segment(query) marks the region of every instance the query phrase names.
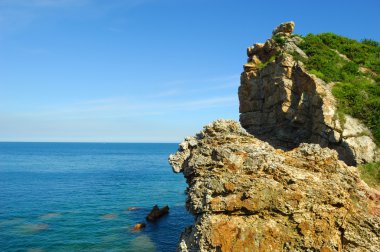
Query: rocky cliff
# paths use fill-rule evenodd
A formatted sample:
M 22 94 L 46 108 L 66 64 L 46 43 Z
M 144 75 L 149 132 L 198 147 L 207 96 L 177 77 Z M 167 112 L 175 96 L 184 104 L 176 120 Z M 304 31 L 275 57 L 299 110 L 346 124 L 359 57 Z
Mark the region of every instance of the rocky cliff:
M 347 116 L 338 116 L 333 95 L 330 90 L 332 84 L 327 84 L 308 72 L 300 59 L 308 57 L 298 46 L 302 39 L 292 35 L 294 24 L 290 22 L 281 25 L 273 31 L 273 37 L 265 42 L 248 48 L 248 63 L 244 65 L 239 91 L 240 107 L 240 123 L 227 120 L 219 120 L 207 126 L 195 136 L 186 138 L 181 144 L 177 152 L 168 158 L 174 172 L 183 172 L 188 184 L 186 207 L 195 217 L 195 223 L 181 234 L 178 251 L 369 251 L 380 251 L 380 192 L 367 186 L 358 176 L 357 168 L 346 165 L 374 161 L 377 157 L 376 146 L 372 140 L 370 131 L 357 120 Z
M 248 63 L 244 65 L 244 71 L 241 75 L 241 84 L 239 88 L 240 112 L 240 122 L 245 129 L 257 137 L 283 149 L 291 149 L 302 143 L 316 143 L 324 147 L 329 147 L 338 151 L 340 159 L 353 166 L 359 163 L 374 162 L 380 155 L 368 129 L 356 119 L 346 115 L 338 115 L 335 99 L 331 92 L 332 83 L 327 84 L 316 76 L 307 72 L 300 59 L 306 59 L 307 55 L 297 46 L 303 41 L 301 37 L 292 35 L 295 23 L 289 22 L 281 25 L 273 31 L 273 37 L 269 39 L 263 44 L 257 43 L 247 49 Z
M 169 160 L 175 172 L 183 172 L 189 186 L 187 192 L 187 207 L 195 217 L 195 224 L 183 231 L 177 251 L 332 251 L 380 251 L 380 193 L 370 188 L 359 178 L 355 167 L 350 167 L 338 159 L 337 152 L 328 148 L 322 148 L 316 144 L 303 144 L 290 151 L 277 149 L 247 133 L 237 122 L 220 120 L 205 127 L 203 131 L 181 143 L 177 153 L 170 156 Z

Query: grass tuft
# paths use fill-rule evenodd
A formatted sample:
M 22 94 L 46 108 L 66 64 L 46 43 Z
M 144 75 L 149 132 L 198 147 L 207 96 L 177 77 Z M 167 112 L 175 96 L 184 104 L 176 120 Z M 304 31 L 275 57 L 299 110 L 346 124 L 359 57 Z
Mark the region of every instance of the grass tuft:
M 361 179 L 365 181 L 368 185 L 374 188 L 380 189 L 380 162 L 376 162 L 378 163 L 371 163 L 363 165 L 358 166 L 359 170 Z

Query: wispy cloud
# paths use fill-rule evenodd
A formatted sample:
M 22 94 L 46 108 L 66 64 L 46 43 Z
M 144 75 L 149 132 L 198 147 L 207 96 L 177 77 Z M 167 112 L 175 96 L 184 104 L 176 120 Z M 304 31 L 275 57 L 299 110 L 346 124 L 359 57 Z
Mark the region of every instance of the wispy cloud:
M 0 31 L 11 30 L 15 30 L 26 27 L 34 21 L 43 17 L 51 10 L 55 10 L 64 13 L 68 10 L 84 9 L 78 15 L 82 18 L 86 18 L 86 14 L 92 18 L 95 16 L 100 17 L 106 15 L 115 9 L 119 9 L 128 10 L 140 5 L 144 4 L 155 0 L 118 0 L 108 1 L 86 0 L 0 0 Z M 118 29 L 116 26 L 114 29 Z
M 65 141 L 82 139 L 85 141 L 90 140 L 105 141 L 141 141 L 145 139 L 152 141 L 179 141 L 183 136 L 193 134 L 195 129 L 199 129 L 201 125 L 221 117 L 234 119 L 233 115 L 237 115 L 238 99 L 234 88 L 239 84 L 235 84 L 236 77 L 227 77 L 215 78 L 215 82 L 209 81 L 213 78 L 198 79 L 198 85 L 191 86 L 192 81 L 175 81 L 178 85 L 172 85 L 160 91 L 151 90 L 141 93 L 130 93 L 126 95 L 114 96 L 58 103 L 52 103 L 9 113 L 5 113 L 0 110 L 0 138 L 1 139 L 29 139 L 33 140 L 32 135 L 41 141 L 46 140 Z M 116 136 L 110 140 L 109 136 Z M 161 83 L 156 85 L 161 87 Z
M 187 95 L 191 94 L 193 95 L 212 92 L 217 94 L 219 91 L 226 90 L 230 89 L 231 91 L 238 88 L 240 80 L 240 75 L 234 74 L 235 75 L 230 75 L 214 77 L 198 79 L 186 79 L 169 81 L 161 84 L 162 87 L 166 87 L 166 90 L 158 93 L 156 97 L 164 96 L 162 97 L 168 96 L 172 96 L 176 95 L 178 96 L 183 95 Z
M 58 9 L 64 7 L 73 7 L 82 6 L 86 4 L 88 0 L 55 0 L 57 1 L 49 0 L 0 0 L 0 30 L 3 34 L 1 35 L 4 36 L 4 31 L 14 31 L 28 27 L 34 21 L 43 15 L 44 11 L 50 10 L 51 8 Z
M 146 98 L 164 98 L 176 96 L 180 95 L 183 92 L 179 89 L 175 88 L 176 89 L 168 89 L 163 91 L 159 91 L 159 92 L 146 95 Z
M 102 118 L 119 117 L 137 117 L 170 114 L 175 112 L 203 110 L 213 108 L 222 108 L 236 106 L 237 102 L 237 98 L 235 94 L 230 96 L 216 96 L 208 98 L 184 100 L 175 100 L 157 101 L 149 99 L 118 97 L 102 99 L 83 101 L 76 103 L 68 104 L 41 109 L 39 112 L 31 112 L 34 116 L 45 117 L 51 116 L 58 117 L 73 117 L 77 118 L 96 117 Z
M 67 102 L 55 103 L 51 103 L 33 108 L 30 107 L 20 112 L 25 115 L 32 115 L 40 117 L 71 118 L 95 118 L 97 117 L 102 118 L 155 116 L 192 111 L 192 113 L 203 110 L 219 108 L 229 108 L 238 106 L 238 100 L 236 95 L 238 84 L 236 75 L 232 76 L 194 80 L 195 84 L 192 80 L 169 82 L 182 84 L 170 85 L 165 89 L 157 90 L 153 89 L 142 92 L 129 93 L 128 95 L 113 96 Z M 166 86 L 157 83 L 157 87 Z
M 173 104 L 172 108 L 174 109 L 178 109 L 195 110 L 209 108 L 222 107 L 226 107 L 233 106 L 237 102 L 237 98 L 236 95 L 231 96 L 211 97 L 213 98 L 202 99 L 189 101 L 182 103 L 177 104 Z
M 90 2 L 90 0 L 0 0 L 0 7 L 53 7 L 72 6 L 76 6 L 86 4 Z
M 182 86 L 186 85 L 187 87 L 190 83 L 190 85 L 199 84 L 207 84 L 207 86 L 217 86 L 226 85 L 226 83 L 232 83 L 240 80 L 240 75 L 238 74 L 232 74 L 230 75 L 226 75 L 222 76 L 212 77 L 197 79 L 198 78 L 192 79 L 188 79 L 174 80 L 166 82 L 165 85 L 170 86 Z

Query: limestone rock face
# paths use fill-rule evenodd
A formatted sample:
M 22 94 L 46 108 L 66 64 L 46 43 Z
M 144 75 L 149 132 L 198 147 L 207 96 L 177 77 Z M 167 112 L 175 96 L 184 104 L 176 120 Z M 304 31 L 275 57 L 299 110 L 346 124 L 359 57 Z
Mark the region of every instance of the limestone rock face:
M 267 141 L 273 145 L 285 149 L 295 148 L 302 143 L 315 143 L 337 150 L 340 158 L 350 165 L 376 161 L 380 156 L 376 151 L 377 147 L 373 141 L 369 130 L 357 120 L 347 116 L 337 115 L 336 102 L 331 92 L 331 86 L 307 71 L 299 59 L 306 59 L 307 55 L 297 46 L 302 42 L 302 38 L 292 35 L 295 23 L 289 22 L 280 25 L 273 31 L 274 37 L 268 40 L 263 44 L 257 43 L 247 49 L 248 61 L 244 66 L 244 71 L 241 75 L 241 84 L 239 88 L 240 113 L 240 121 L 243 127 L 250 133 L 263 140 Z
M 316 144 L 302 144 L 289 151 L 277 149 L 247 133 L 236 121 L 219 120 L 207 126 L 198 135 L 186 139 L 181 144 L 176 154 L 170 156 L 169 160 L 175 172 L 182 172 L 187 180 L 187 208 L 195 217 L 195 224 L 183 231 L 177 251 L 374 251 L 380 251 L 380 194 L 360 180 L 355 167 L 351 167 L 339 160 L 336 151 Z M 315 77 L 306 75 L 307 80 Z M 313 99 L 313 97 L 306 97 L 302 99 Z M 322 102 L 316 98 L 315 103 Z

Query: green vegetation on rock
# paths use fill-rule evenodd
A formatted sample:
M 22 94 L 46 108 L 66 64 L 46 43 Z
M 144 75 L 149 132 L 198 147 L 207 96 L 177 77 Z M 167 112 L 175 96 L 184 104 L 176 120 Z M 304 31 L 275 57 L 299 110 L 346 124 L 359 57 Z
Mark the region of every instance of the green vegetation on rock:
M 310 34 L 302 38 L 305 40 L 299 47 L 307 54 L 308 58 L 304 62 L 308 70 L 313 74 L 327 82 L 336 82 L 332 91 L 338 102 L 339 113 L 343 112 L 361 120 L 371 130 L 376 142 L 379 146 L 380 140 L 380 44 L 375 41 L 366 39 L 361 42 L 331 33 L 324 33 L 316 35 Z
M 318 35 L 308 34 L 307 36 L 303 37 L 304 41 L 300 46 L 309 57 L 307 64 L 308 68 L 317 70 L 323 72 L 328 80 L 326 81 L 341 81 L 347 79 L 344 77 L 353 77 L 357 75 L 359 66 L 365 67 L 374 72 L 375 76 L 380 73 L 380 46 L 378 42 L 372 40 L 366 39 L 361 42 L 331 33 L 323 33 Z M 331 70 L 331 74 L 327 72 Z
M 278 35 L 274 35 L 273 37 L 272 35 L 272 39 L 278 44 L 282 46 L 285 45 L 286 41 L 286 38 L 282 36 Z
M 362 165 L 358 167 L 359 169 L 360 175 L 363 180 L 370 186 L 375 188 L 379 188 L 380 186 L 380 162 L 376 163 L 374 163 Z
M 276 57 L 275 55 L 274 55 L 270 57 L 266 62 L 260 63 L 257 65 L 258 69 L 262 69 L 264 68 L 270 63 L 274 61 L 275 61 Z
M 358 118 L 371 130 L 374 137 L 378 146 L 380 142 L 380 87 L 379 83 L 375 84 L 365 79 L 357 78 L 350 82 L 341 82 L 336 84 L 333 88 L 333 94 L 337 99 L 339 103 L 339 108 L 343 113 L 351 115 L 356 118 Z

